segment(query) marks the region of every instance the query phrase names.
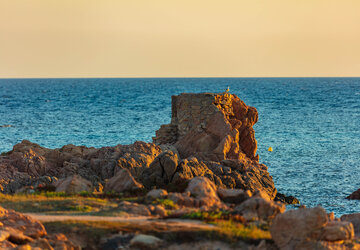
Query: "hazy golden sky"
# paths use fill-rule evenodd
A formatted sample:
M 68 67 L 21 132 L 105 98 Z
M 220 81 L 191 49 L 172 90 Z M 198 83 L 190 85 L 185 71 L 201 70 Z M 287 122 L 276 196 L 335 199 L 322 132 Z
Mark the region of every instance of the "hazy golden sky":
M 96 0 L 0 0 L 0 78 L 11 77 L 234 77 L 329 76 L 360 76 L 360 0 L 220 0 L 216 1 L 206 0 Z

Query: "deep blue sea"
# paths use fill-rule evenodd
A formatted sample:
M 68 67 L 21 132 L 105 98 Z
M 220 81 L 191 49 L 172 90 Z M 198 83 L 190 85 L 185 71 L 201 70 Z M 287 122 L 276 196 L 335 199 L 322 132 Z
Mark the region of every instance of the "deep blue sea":
M 97 147 L 132 143 L 137 140 L 150 142 L 159 126 L 170 122 L 171 112 L 171 96 L 184 92 L 222 92 L 229 86 L 230 92 L 236 94 L 249 105 L 256 107 L 259 113 L 259 120 L 255 127 L 260 162 L 266 164 L 278 190 L 283 193 L 296 196 L 302 203 L 311 207 L 320 204 L 329 211 L 334 211 L 337 216 L 346 213 L 360 212 L 360 201 L 349 201 L 344 198 L 360 187 L 360 78 L 190 78 L 150 79 L 0 79 L 0 125 L 12 125 L 0 127 L 0 152 L 11 150 L 13 145 L 25 139 L 50 148 L 57 148 L 69 143 Z M 271 145 L 273 152 L 266 151 Z

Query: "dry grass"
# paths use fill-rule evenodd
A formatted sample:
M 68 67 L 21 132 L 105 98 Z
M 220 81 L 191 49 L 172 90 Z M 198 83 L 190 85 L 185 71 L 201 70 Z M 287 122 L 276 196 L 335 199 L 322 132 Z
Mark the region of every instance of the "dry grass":
M 106 199 L 102 199 L 89 197 L 75 196 L 65 196 L 60 193 L 56 194 L 43 193 L 45 194 L 24 194 L 8 195 L 0 194 L 0 205 L 8 209 L 12 209 L 19 212 L 35 213 L 58 214 L 74 214 L 85 213 L 89 214 L 93 213 L 94 215 L 100 212 L 105 211 L 112 210 L 118 206 L 117 202 Z

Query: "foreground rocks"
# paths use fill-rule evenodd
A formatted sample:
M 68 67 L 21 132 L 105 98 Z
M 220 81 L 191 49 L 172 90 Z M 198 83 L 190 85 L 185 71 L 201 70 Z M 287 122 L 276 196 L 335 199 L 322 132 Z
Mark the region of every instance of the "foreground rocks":
M 273 221 L 270 229 L 272 237 L 276 244 L 281 249 L 358 249 L 360 245 L 351 241 L 354 237 L 354 230 L 353 225 L 349 222 L 330 219 L 325 210 L 321 207 L 316 207 L 314 208 L 302 208 L 295 210 L 290 210 L 284 213 L 277 215 Z
M 353 214 L 347 214 L 343 215 L 340 217 L 341 221 L 345 221 L 350 222 L 352 223 L 354 227 L 354 231 L 357 237 L 358 236 L 359 238 L 360 234 L 360 213 L 355 213 Z
M 12 249 L 18 247 L 22 247 L 25 249 L 55 249 L 53 248 L 62 249 L 80 249 L 80 247 L 74 244 L 67 239 L 65 235 L 60 234 L 54 235 L 48 235 L 43 225 L 38 221 L 28 216 L 16 212 L 12 210 L 8 210 L 0 207 L 0 249 Z

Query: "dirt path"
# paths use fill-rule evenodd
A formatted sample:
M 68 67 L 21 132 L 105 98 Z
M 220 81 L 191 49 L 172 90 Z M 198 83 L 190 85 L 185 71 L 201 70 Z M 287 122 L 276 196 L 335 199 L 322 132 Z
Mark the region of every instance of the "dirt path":
M 145 221 L 151 219 L 152 217 L 145 216 L 127 217 L 102 216 L 80 215 L 50 215 L 34 213 L 23 213 L 43 222 L 64 221 L 68 220 L 87 221 L 98 221 L 119 222 L 132 222 Z
M 48 215 L 32 213 L 24 213 L 42 222 L 67 221 L 93 221 L 104 222 L 102 221 L 111 222 L 118 222 L 128 224 L 146 227 L 149 226 L 159 228 L 167 228 L 167 230 L 177 229 L 176 230 L 182 229 L 201 230 L 210 230 L 215 228 L 216 226 L 202 223 L 204 222 L 193 220 L 167 219 L 167 220 L 162 219 L 158 219 L 151 217 L 142 216 L 130 217 L 121 217 L 99 216 L 90 216 L 86 215 L 82 216 L 76 215 L 77 216 L 69 215 Z

